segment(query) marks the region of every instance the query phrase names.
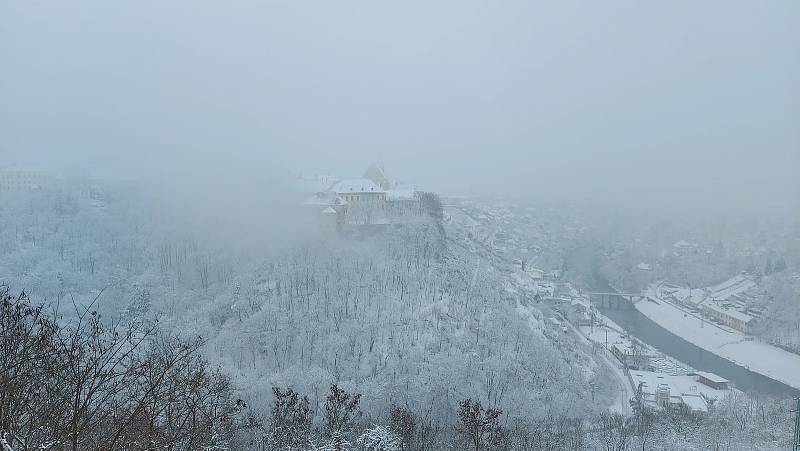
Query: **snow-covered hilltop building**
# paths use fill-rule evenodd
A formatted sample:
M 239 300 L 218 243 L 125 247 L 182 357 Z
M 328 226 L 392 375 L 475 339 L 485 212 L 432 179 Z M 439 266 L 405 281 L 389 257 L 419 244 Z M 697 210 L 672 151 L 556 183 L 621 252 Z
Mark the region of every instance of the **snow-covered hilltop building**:
M 330 191 L 347 202 L 347 220 L 352 223 L 357 224 L 373 224 L 379 221 L 385 222 L 386 191 L 369 179 L 351 179 L 340 181 L 332 186 Z
M 420 212 L 421 197 L 415 186 L 392 182 L 386 175 L 384 169 L 373 163 L 367 168 L 362 178 L 340 179 L 330 175 L 296 176 L 293 182 L 294 188 L 302 197 L 302 203 L 310 209 L 325 229 L 334 229 L 341 230 L 346 227 L 361 226 L 383 226 L 400 221 L 404 218 Z
M 338 182 L 331 187 L 330 191 L 341 197 L 353 207 L 360 205 L 367 205 L 377 209 L 383 209 L 386 201 L 386 191 L 369 179 L 349 179 Z

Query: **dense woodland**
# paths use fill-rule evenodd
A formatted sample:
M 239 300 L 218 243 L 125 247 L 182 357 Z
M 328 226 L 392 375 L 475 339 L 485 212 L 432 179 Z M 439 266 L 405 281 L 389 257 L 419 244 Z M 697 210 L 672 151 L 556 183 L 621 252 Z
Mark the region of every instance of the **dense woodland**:
M 740 395 L 719 403 L 709 416 L 694 417 L 682 412 L 653 412 L 633 404 L 633 414 L 621 415 L 612 408 L 619 396 L 602 359 L 596 358 L 589 347 L 555 330 L 509 281 L 508 276 L 451 238 L 436 196 L 430 196 L 423 216 L 377 234 L 312 235 L 300 245 L 245 254 L 171 225 L 137 193 L 122 191 L 113 194 L 104 208 L 91 207 L 69 190 L 51 190 L 5 198 L 0 209 L 0 281 L 9 287 L 2 297 L 2 345 L 0 385 L 0 419 L 5 440 L 14 451 L 34 449 L 74 450 L 353 449 L 375 450 L 716 449 L 774 449 L 789 444 L 792 424 L 788 404 Z M 599 388 L 594 397 L 589 383 Z

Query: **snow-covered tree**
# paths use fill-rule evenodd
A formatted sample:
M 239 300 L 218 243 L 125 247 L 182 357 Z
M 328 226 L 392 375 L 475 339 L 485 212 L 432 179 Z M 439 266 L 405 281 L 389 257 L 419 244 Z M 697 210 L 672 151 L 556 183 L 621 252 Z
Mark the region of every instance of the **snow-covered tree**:
M 379 425 L 367 429 L 358 437 L 357 442 L 360 448 L 364 451 L 401 451 L 401 439 L 393 432 L 389 429 Z

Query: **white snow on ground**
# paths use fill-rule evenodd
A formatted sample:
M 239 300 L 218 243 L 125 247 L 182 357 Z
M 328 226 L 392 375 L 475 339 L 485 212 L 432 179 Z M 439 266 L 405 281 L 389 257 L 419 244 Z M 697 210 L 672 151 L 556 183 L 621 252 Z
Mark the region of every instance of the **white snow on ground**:
M 630 380 L 625 373 L 624 367 L 618 359 L 612 355 L 604 345 L 606 334 L 608 332 L 608 343 L 610 344 L 622 341 L 622 336 L 624 333 L 620 327 L 607 318 L 598 314 L 599 317 L 606 322 L 607 327 L 601 326 L 592 327 L 588 326 L 581 326 L 576 328 L 570 323 L 569 325 L 577 335 L 587 342 L 595 343 L 597 350 L 613 372 L 617 381 L 616 393 L 619 393 L 619 397 L 615 396 L 613 405 L 609 406 L 612 410 L 624 414 L 629 414 L 631 410 L 629 400 L 634 397 L 635 392 Z
M 704 321 L 690 312 L 682 310 L 678 306 L 662 300 L 657 301 L 647 298 L 636 303 L 636 308 L 650 319 L 674 334 L 708 351 L 758 373 L 766 376 L 800 390 L 800 355 L 795 354 L 756 340 L 742 333 L 718 326 L 708 321 Z

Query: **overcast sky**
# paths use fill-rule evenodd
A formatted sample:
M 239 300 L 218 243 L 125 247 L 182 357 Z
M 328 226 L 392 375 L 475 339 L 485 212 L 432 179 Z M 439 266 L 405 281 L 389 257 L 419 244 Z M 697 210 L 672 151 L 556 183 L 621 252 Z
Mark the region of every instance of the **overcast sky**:
M 748 205 L 771 201 L 797 205 L 800 193 L 800 7 L 797 0 L 743 1 L 465 1 L 295 1 L 0 1 L 0 164 L 91 167 L 129 176 L 155 171 L 227 179 L 243 169 L 270 174 L 291 169 L 358 177 L 370 160 L 384 164 L 390 175 L 448 194 L 594 197 L 703 206 L 710 202 Z

